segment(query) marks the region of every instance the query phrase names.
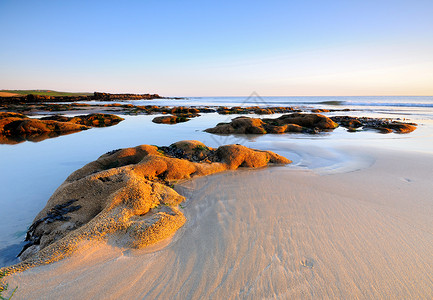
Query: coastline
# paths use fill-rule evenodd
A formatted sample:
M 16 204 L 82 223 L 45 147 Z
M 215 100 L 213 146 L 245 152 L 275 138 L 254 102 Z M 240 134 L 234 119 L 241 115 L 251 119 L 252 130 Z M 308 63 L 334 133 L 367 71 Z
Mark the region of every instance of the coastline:
M 109 244 L 101 244 L 48 266 L 39 267 L 8 277 L 9 286 L 19 285 L 16 298 L 79 298 L 112 299 L 122 297 L 205 298 L 218 298 L 228 295 L 239 298 L 270 297 L 335 298 L 356 297 L 379 298 L 383 297 L 414 298 L 431 295 L 433 291 L 433 259 L 430 254 L 433 249 L 431 214 L 433 210 L 433 189 L 430 184 L 433 162 L 431 155 L 366 148 L 353 150 L 374 158 L 374 165 L 357 171 L 328 175 L 319 175 L 307 170 L 274 167 L 260 170 L 231 172 L 194 179 L 179 186 L 177 190 L 187 198 L 185 212 L 188 221 L 167 246 L 154 252 L 122 249 Z
M 177 187 L 180 194 L 188 198 L 183 212 L 188 220 L 185 227 L 163 242 L 142 250 L 130 250 L 119 244 L 115 237 L 105 242 L 84 243 L 78 253 L 59 262 L 24 272 L 7 277 L 6 282 L 23 287 L 22 296 L 75 298 L 77 287 L 87 287 L 77 297 L 113 298 L 141 295 L 180 298 L 220 298 L 229 293 L 240 298 L 285 297 L 286 295 L 305 298 L 366 297 L 358 291 L 364 283 L 359 277 L 368 278 L 367 282 L 383 282 L 391 296 L 401 297 L 389 290 L 398 291 L 407 298 L 427 295 L 432 284 L 425 280 L 417 295 L 415 287 L 405 284 L 411 281 L 398 271 L 420 279 L 423 272 L 429 274 L 431 262 L 423 256 L 430 251 L 430 240 L 423 235 L 432 225 L 425 213 L 431 214 L 431 203 L 423 195 L 432 196 L 431 175 L 425 169 L 433 154 L 432 131 L 433 122 L 429 109 L 380 109 L 346 110 L 343 105 L 342 109 L 320 108 L 324 115 L 333 118 L 341 114 L 359 117 L 392 119 L 419 123 L 419 128 L 410 134 L 391 133 L 383 135 L 373 130 L 353 130 L 340 126 L 331 132 L 268 134 L 247 134 L 240 132 L 229 135 L 215 135 L 202 131 L 222 122 L 228 124 L 246 112 L 253 118 L 267 120 L 265 116 L 253 112 L 254 107 L 246 107 L 244 112 L 232 106 L 233 114 L 225 115 L 226 109 L 210 112 L 175 125 L 153 123 L 155 114 L 124 115 L 125 120 L 115 126 L 87 131 L 38 143 L 24 143 L 12 146 L 0 145 L 0 152 L 9 159 L 3 162 L 6 171 L 0 178 L 6 187 L 4 194 L 6 198 L 0 235 L 6 246 L 1 253 L 3 266 L 13 264 L 13 251 L 18 253 L 25 230 L 53 192 L 70 173 L 108 151 L 143 144 L 169 145 L 180 140 L 199 140 L 212 147 L 229 144 L 241 144 L 255 149 L 272 151 L 293 161 L 290 167 L 265 170 L 229 172 L 184 183 Z M 397 241 L 405 246 L 396 254 L 387 252 L 387 245 Z M 157 116 L 174 110 L 185 111 L 183 107 L 169 108 L 164 106 L 155 111 Z M 367 286 L 362 288 L 369 297 L 387 297 Z M 394 281 L 405 280 L 404 292 L 386 280 L 393 275 Z M 372 246 L 366 251 L 377 255 L 366 256 L 361 252 L 373 239 L 381 249 Z M 313 282 L 298 270 L 307 269 L 319 282 Z M 129 282 L 137 282 L 147 288 L 128 287 Z M 414 263 L 404 257 L 405 253 L 416 262 L 416 270 L 409 269 Z M 173 282 L 182 282 L 177 289 L 166 287 Z M 54 283 L 45 290 L 40 288 L 44 281 Z M 297 230 L 302 230 L 292 240 L 286 240 Z M 123 282 L 126 288 L 121 285 L 108 286 L 110 282 Z M 388 201 L 389 197 L 397 201 L 395 209 Z M 329 232 L 328 226 L 339 220 L 332 228 L 335 232 Z M 330 260 L 333 256 L 339 259 L 334 265 Z M 347 253 L 355 253 L 349 263 Z M 410 232 L 407 224 L 419 231 Z M 69 115 L 77 114 L 72 111 L 63 111 Z M 397 224 L 389 215 L 397 216 Z M 391 267 L 384 265 L 383 259 L 390 263 Z M 350 234 L 339 236 L 348 229 Z M 283 114 L 273 114 L 271 118 L 278 117 Z M 16 209 L 16 214 L 5 213 Z M 341 292 L 343 282 L 347 288 Z M 148 257 L 158 257 L 155 262 Z M 314 110 L 303 107 L 305 112 Z M 379 227 L 378 233 L 371 232 Z

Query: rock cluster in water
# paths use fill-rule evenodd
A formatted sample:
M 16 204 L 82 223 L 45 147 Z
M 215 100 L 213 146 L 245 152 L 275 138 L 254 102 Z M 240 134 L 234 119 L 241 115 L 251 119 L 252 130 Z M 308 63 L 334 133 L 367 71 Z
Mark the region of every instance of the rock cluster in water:
M 257 118 L 241 117 L 234 118 L 230 123 L 219 123 L 216 127 L 207 129 L 205 131 L 210 133 L 225 134 L 260 134 L 275 133 L 298 132 L 302 132 L 311 133 L 326 130 L 331 130 L 337 127 L 339 125 L 327 117 L 319 114 L 310 114 L 295 113 L 284 115 L 278 118 L 272 119 L 265 118 L 261 119 Z
M 281 116 L 281 117 L 272 119 L 268 118 L 253 118 L 241 116 L 233 119 L 228 123 L 220 123 L 215 127 L 204 130 L 209 133 L 222 134 L 258 134 L 277 133 L 277 134 L 290 132 L 305 133 L 315 133 L 332 130 L 340 126 L 344 127 L 351 131 L 375 129 L 383 133 L 389 133 L 393 132 L 400 133 L 409 133 L 416 129 L 417 124 L 411 123 L 406 123 L 388 119 L 384 119 L 360 117 L 341 116 L 329 117 L 319 114 L 314 114 L 294 113 Z
M 359 129 L 373 129 L 378 130 L 382 133 L 389 133 L 393 132 L 400 133 L 408 133 L 414 131 L 416 128 L 417 124 L 413 123 L 406 123 L 398 121 L 387 119 L 383 119 L 363 117 L 339 116 L 335 116 L 330 118 L 336 122 L 343 127 L 347 128 L 350 132 L 356 131 Z
M 18 113 L 6 112 L 0 112 L 0 143 L 5 144 L 16 144 L 27 140 L 36 142 L 44 139 L 88 129 L 92 127 L 100 127 L 111 126 L 119 123 L 124 119 L 114 115 L 106 114 L 93 114 L 73 117 L 57 116 L 52 116 L 39 119 L 33 118 L 29 118 L 26 116 Z
M 5 104 L 15 104 L 19 103 L 23 104 L 28 103 L 51 102 L 64 102 L 87 101 L 106 101 L 123 100 L 127 100 L 158 99 L 162 97 L 157 94 L 112 94 L 108 93 L 94 92 L 93 95 L 64 96 L 57 96 L 43 95 L 31 94 L 19 96 L 4 97 L 0 97 L 0 103 Z
M 291 161 L 270 151 L 255 150 L 239 145 L 228 145 L 213 149 L 197 141 L 181 141 L 166 147 L 146 145 L 111 151 L 71 174 L 49 199 L 46 206 L 36 217 L 27 234 L 27 244 L 20 255 L 22 262 L 10 267 L 4 268 L 0 271 L 9 274 L 36 266 L 60 260 L 70 254 L 78 248 L 84 240 L 109 239 L 114 243 L 123 247 L 140 248 L 153 244 L 174 234 L 187 221 L 177 205 L 185 199 L 168 185 L 174 181 L 198 176 L 202 176 L 226 170 L 234 170 L 240 167 L 257 168 L 272 164 L 287 164 Z
M 148 113 L 158 113 L 158 112 L 166 114 L 166 113 L 170 113 L 171 115 L 162 116 L 156 117 L 151 122 L 162 124 L 175 124 L 188 121 L 193 118 L 200 116 L 199 112 L 212 112 L 212 110 L 208 108 L 200 108 L 184 107 L 180 107 L 168 108 L 170 107 L 145 106 L 144 109 L 148 109 Z

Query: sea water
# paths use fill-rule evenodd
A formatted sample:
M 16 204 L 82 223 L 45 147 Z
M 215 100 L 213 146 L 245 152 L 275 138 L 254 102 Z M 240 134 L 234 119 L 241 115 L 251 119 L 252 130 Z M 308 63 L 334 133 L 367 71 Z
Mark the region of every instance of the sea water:
M 338 172 L 349 172 L 368 167 L 375 162 L 355 151 L 356 147 L 372 147 L 411 152 L 415 155 L 420 152 L 433 154 L 433 97 L 262 97 L 255 94 L 248 97 L 198 97 L 179 99 L 169 99 L 122 101 L 117 103 L 140 105 L 195 106 L 291 106 L 307 110 L 314 108 L 319 108 L 335 110 L 350 109 L 350 111 L 336 111 L 323 114 L 328 116 L 343 115 L 390 118 L 419 124 L 418 129 L 408 134 L 382 134 L 372 131 L 349 133 L 343 128 L 338 128 L 332 132 L 322 133 L 314 135 L 292 133 L 277 135 L 215 135 L 204 132 L 206 128 L 213 127 L 220 122 L 227 122 L 238 115 L 220 115 L 216 113 L 204 114 L 185 123 L 170 125 L 152 123 L 153 115 L 124 116 L 125 120 L 114 127 L 96 128 L 35 143 L 27 142 L 15 145 L 0 145 L 0 267 L 16 262 L 16 257 L 22 246 L 26 231 L 39 211 L 44 207 L 49 197 L 71 172 L 96 159 L 101 155 L 114 149 L 137 146 L 143 144 L 167 145 L 180 140 L 199 140 L 211 147 L 235 143 L 258 149 L 271 150 L 287 157 L 294 162 L 286 168 L 309 169 L 320 174 L 328 174 Z M 253 117 L 270 118 L 281 116 L 277 115 L 248 115 Z

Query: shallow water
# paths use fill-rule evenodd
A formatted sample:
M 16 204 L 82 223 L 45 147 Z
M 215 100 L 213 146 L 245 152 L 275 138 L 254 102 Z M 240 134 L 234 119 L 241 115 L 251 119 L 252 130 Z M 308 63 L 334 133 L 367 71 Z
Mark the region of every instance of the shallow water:
M 70 257 L 54 264 L 39 267 L 8 277 L 10 286 L 19 286 L 16 296 L 25 299 L 272 299 L 430 299 L 433 292 L 433 237 L 431 233 L 433 208 L 431 178 L 433 163 L 431 154 L 410 155 L 396 151 L 370 149 L 353 149 L 350 154 L 363 153 L 378 160 L 373 165 L 358 172 L 343 173 L 321 176 L 307 170 L 303 171 L 279 166 L 259 170 L 245 169 L 220 173 L 183 182 L 174 188 L 187 197 L 182 209 L 188 221 L 172 238 L 152 251 L 124 249 L 109 243 L 91 243 L 91 248 L 83 249 L 88 243 Z
M 125 116 L 125 120 L 116 126 L 105 128 L 97 128 L 36 143 L 28 142 L 15 145 L 0 145 L 0 187 L 1 191 L 0 230 L 0 266 L 11 264 L 20 248 L 27 229 L 36 215 L 45 205 L 49 197 L 70 173 L 111 150 L 145 144 L 167 145 L 180 140 L 199 140 L 212 147 L 236 143 L 258 149 L 270 150 L 290 158 L 294 163 L 286 168 L 312 169 L 320 174 L 350 172 L 369 167 L 373 163 L 372 159 L 347 150 L 347 146 L 370 146 L 414 152 L 433 153 L 433 108 L 416 106 L 358 106 L 350 105 L 355 111 L 326 113 L 326 115 L 347 115 L 358 116 L 403 118 L 420 125 L 416 131 L 406 135 L 392 134 L 385 135 L 372 131 L 349 133 L 344 128 L 339 128 L 329 133 L 323 133 L 315 135 L 295 134 L 248 136 L 244 135 L 228 136 L 219 136 L 206 133 L 204 129 L 215 126 L 218 122 L 226 122 L 238 115 L 205 114 L 188 122 L 174 125 L 155 124 L 150 121 L 156 116 Z M 268 101 L 278 106 L 289 98 L 301 106 L 324 101 L 342 100 L 338 97 L 331 98 L 299 97 L 274 97 Z M 246 98 L 193 98 L 186 101 L 199 105 L 242 104 Z M 433 103 L 433 97 L 413 97 L 409 98 L 390 98 L 377 100 L 376 103 L 387 103 L 394 100 L 398 103 Z M 175 104 L 185 105 L 185 100 L 145 101 L 145 104 Z M 324 108 L 347 108 L 343 105 L 330 105 L 320 104 Z M 344 98 L 359 104 L 361 99 Z M 244 104 L 249 106 L 261 104 L 251 101 Z M 363 104 L 373 100 L 364 96 Z

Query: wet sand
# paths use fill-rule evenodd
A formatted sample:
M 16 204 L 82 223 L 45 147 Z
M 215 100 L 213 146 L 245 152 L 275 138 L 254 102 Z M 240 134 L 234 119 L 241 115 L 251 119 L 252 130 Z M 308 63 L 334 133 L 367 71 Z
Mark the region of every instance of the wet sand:
M 19 286 L 15 295 L 16 299 L 143 299 L 238 299 L 289 298 L 302 299 L 429 298 L 433 293 L 433 190 L 433 155 L 364 149 L 361 153 L 373 159 L 371 166 L 353 172 L 323 175 L 290 167 L 278 167 L 230 172 L 199 178 L 184 183 L 176 189 L 188 198 L 183 210 L 188 220 L 172 239 L 152 249 L 133 251 L 116 247 L 114 241 L 92 245 L 64 260 L 53 264 L 32 269 L 8 278 L 9 287 Z

